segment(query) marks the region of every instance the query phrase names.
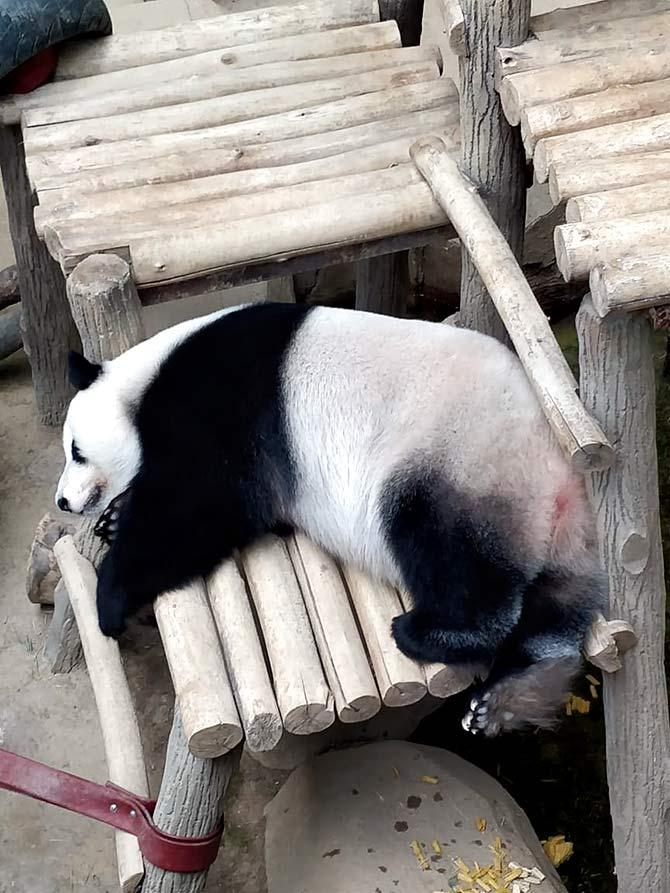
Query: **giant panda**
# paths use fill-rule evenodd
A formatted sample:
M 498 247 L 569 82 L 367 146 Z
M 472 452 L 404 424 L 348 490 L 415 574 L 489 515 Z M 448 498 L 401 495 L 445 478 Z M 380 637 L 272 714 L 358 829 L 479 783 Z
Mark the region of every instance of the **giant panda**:
M 604 595 L 592 518 L 582 484 L 563 458 L 516 355 L 492 338 L 462 328 L 331 308 L 264 303 L 227 309 L 169 328 L 100 366 L 72 354 L 69 373 L 77 392 L 68 409 L 63 438 L 66 461 L 55 499 L 62 510 L 101 518 L 101 532 L 115 533 L 99 571 L 97 601 L 100 629 L 108 636 L 119 637 L 129 616 L 161 593 L 212 571 L 221 561 L 269 531 L 293 528 L 302 530 L 331 554 L 409 592 L 414 607 L 393 620 L 393 635 L 400 650 L 416 660 L 485 665 L 489 670 L 464 719 L 465 729 L 490 735 L 528 725 L 551 725 L 579 667 L 584 634 Z

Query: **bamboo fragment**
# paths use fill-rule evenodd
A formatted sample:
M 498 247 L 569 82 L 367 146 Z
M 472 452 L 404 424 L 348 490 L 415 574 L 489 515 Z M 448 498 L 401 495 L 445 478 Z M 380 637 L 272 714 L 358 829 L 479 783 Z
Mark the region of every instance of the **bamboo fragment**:
M 229 679 L 224 664 L 215 624 L 209 606 L 203 581 L 198 580 L 179 590 L 164 593 L 155 600 L 154 609 L 171 675 L 189 749 L 195 756 L 213 758 L 229 752 L 242 740 L 243 734 Z
M 193 152 L 182 152 L 128 164 L 112 165 L 83 172 L 45 175 L 39 185 L 40 202 L 53 202 L 76 193 L 93 193 L 149 184 L 155 185 L 190 181 L 217 174 L 246 171 L 325 159 L 360 150 L 371 150 L 385 142 L 403 138 L 407 139 L 407 149 L 418 132 L 441 132 L 453 147 L 457 147 L 460 134 L 457 103 L 450 103 L 441 108 L 399 115 L 394 118 L 271 143 L 253 143 L 242 148 L 230 147 Z M 55 190 L 55 197 L 50 200 L 48 192 Z
M 461 174 L 456 163 L 447 154 L 444 144 L 438 138 L 426 138 L 416 143 L 410 151 L 413 158 L 460 237 L 478 270 L 507 330 L 547 418 L 560 444 L 576 472 L 605 467 L 612 462 L 612 448 L 599 426 L 585 411 L 576 394 L 574 380 L 545 316 L 542 312 L 512 252 L 490 216 L 476 190 Z
M 665 39 L 646 45 L 635 45 L 626 50 L 606 53 L 593 58 L 555 64 L 536 70 L 509 74 L 504 70 L 506 61 L 513 58 L 507 50 L 498 51 L 499 90 L 502 104 L 508 121 L 514 125 L 520 124 L 521 110 L 537 105 L 601 91 L 624 84 L 637 84 L 670 77 L 670 52 Z
M 609 124 L 654 116 L 670 111 L 670 78 L 639 84 L 626 84 L 599 92 L 523 109 L 520 118 L 522 136 L 527 153 L 531 156 L 538 141 L 542 138 L 575 132 Z
M 670 254 L 623 256 L 609 263 L 596 265 L 591 271 L 589 279 L 591 295 L 594 307 L 601 319 L 613 312 L 642 310 L 670 303 Z
M 154 31 L 137 32 L 74 42 L 61 48 L 55 79 L 80 78 L 103 73 L 142 66 L 190 55 L 212 49 L 224 49 L 239 45 L 249 44 L 273 38 L 298 35 L 314 31 L 322 31 L 379 21 L 379 8 L 376 0 L 338 0 L 337 5 L 326 0 L 310 0 L 285 6 L 274 6 L 184 23 Z
M 391 632 L 391 622 L 395 616 L 403 613 L 404 609 L 398 593 L 386 584 L 372 581 L 367 575 L 348 565 L 343 572 L 362 631 L 383 703 L 391 708 L 415 703 L 425 696 L 427 689 L 425 676 L 420 666 L 402 653 L 396 645 Z
M 276 87 L 224 97 L 218 97 L 158 108 L 60 124 L 23 128 L 25 150 L 28 154 L 112 143 L 163 134 L 202 130 L 303 109 L 308 113 L 313 106 L 438 79 L 439 71 L 435 61 L 405 64 L 390 68 L 315 81 L 310 83 Z
M 335 715 L 332 695 L 327 685 L 299 586 L 284 542 L 276 536 L 268 536 L 244 551 L 242 557 L 243 565 L 261 627 L 272 672 L 276 697 L 286 730 L 292 734 L 305 735 L 322 731 L 332 725 Z
M 22 113 L 68 103 L 95 101 L 97 96 L 103 103 L 120 91 L 156 90 L 158 85 L 185 83 L 194 76 L 215 75 L 222 70 L 230 76 L 249 68 L 255 69 L 247 75 L 252 84 L 257 74 L 263 86 L 263 66 L 271 65 L 289 68 L 292 62 L 303 60 L 315 60 L 388 49 L 397 49 L 402 45 L 396 21 L 386 21 L 328 31 L 266 40 L 258 43 L 229 48 L 222 54 L 220 49 L 163 62 L 73 80 L 49 82 L 31 93 L 10 95 L 0 98 L 0 123 L 11 124 L 19 123 Z
M 396 117 L 410 112 L 427 110 L 455 104 L 456 92 L 454 84 L 446 78 L 386 90 L 245 121 L 185 132 L 161 134 L 97 145 L 26 155 L 26 165 L 31 182 L 39 189 L 44 181 L 55 174 L 79 172 L 110 165 L 138 162 L 148 158 L 155 159 L 182 152 L 198 152 L 214 149 L 220 152 L 234 150 L 239 156 L 243 146 L 314 135 Z
M 149 797 L 149 789 L 137 716 L 124 670 L 117 642 L 103 635 L 99 629 L 96 605 L 97 576 L 94 566 L 77 551 L 73 537 L 67 534 L 55 544 L 54 551 L 74 610 L 97 708 L 110 781 L 142 797 Z M 137 837 L 117 830 L 115 834 L 119 881 L 123 893 L 131 893 L 136 890 L 144 874 L 144 864 Z
M 22 119 L 24 127 L 61 123 L 93 118 L 100 118 L 148 109 L 162 108 L 188 102 L 192 102 L 294 84 L 311 83 L 315 81 L 412 64 L 433 62 L 441 67 L 441 53 L 435 44 L 415 47 L 404 47 L 366 52 L 351 52 L 338 56 L 263 64 L 245 68 L 217 70 L 212 59 L 211 71 L 191 74 L 178 80 L 170 80 L 111 90 L 107 93 L 60 103 L 50 103 L 23 111 Z
M 245 583 L 234 560 L 224 561 L 208 579 L 207 586 L 211 606 L 221 640 L 225 662 L 244 729 L 247 747 L 252 751 L 259 752 L 272 750 L 279 743 L 283 730 L 282 722 L 263 654 Z
M 381 701 L 356 624 L 340 572 L 334 560 L 302 534 L 296 534 L 286 543 L 300 584 L 312 628 L 340 721 L 347 723 L 367 721 L 380 711 Z
M 602 192 L 572 197 L 567 201 L 565 212 L 567 223 L 599 221 L 606 219 L 626 217 L 657 210 L 670 209 L 670 179 L 664 179 Z M 667 171 L 670 175 L 670 152 L 667 161 Z
M 556 227 L 554 234 L 554 242 L 557 265 L 566 281 L 586 279 L 593 268 L 600 264 L 611 264 L 622 256 L 638 254 L 642 245 L 646 253 L 666 254 L 670 249 L 670 210 L 660 210 L 627 218 L 585 223 L 567 224 Z
M 572 197 L 630 186 L 645 184 L 654 184 L 659 180 L 670 179 L 670 150 L 620 156 L 614 156 L 610 158 L 582 159 L 578 165 L 569 162 L 557 164 L 551 168 L 549 179 L 549 188 L 552 201 L 557 205 Z
M 621 122 L 591 129 L 577 133 L 545 138 L 537 143 L 534 153 L 534 169 L 538 182 L 544 182 L 548 179 L 550 167 L 562 163 L 579 163 L 582 158 L 590 159 L 624 155 L 670 148 L 670 112 L 637 120 Z

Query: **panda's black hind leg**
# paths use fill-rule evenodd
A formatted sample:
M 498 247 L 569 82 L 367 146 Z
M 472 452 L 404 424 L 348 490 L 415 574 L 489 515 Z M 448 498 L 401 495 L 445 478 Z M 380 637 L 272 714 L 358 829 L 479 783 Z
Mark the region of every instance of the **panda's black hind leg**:
M 388 481 L 381 505 L 385 533 L 413 606 L 410 611 L 393 619 L 393 634 L 400 651 L 419 661 L 453 663 L 490 663 L 519 618 L 524 588 L 528 585 L 529 577 L 514 559 L 502 530 L 512 525 L 513 508 L 497 499 L 473 501 L 446 481 L 443 476 L 423 469 L 401 471 Z
M 525 593 L 523 611 L 517 626 L 498 654 L 486 681 L 474 695 L 462 724 L 465 730 L 490 736 L 530 726 L 548 728 L 555 725 L 574 678 L 582 666 L 581 649 L 586 631 L 596 610 L 602 607 L 604 596 L 604 582 L 599 572 L 579 575 L 548 570 L 541 573 Z

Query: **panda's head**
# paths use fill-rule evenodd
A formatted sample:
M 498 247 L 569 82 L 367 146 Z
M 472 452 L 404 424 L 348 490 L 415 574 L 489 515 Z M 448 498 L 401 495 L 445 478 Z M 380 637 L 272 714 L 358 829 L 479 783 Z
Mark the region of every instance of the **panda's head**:
M 63 441 L 66 463 L 57 487 L 56 504 L 62 510 L 97 517 L 118 496 L 127 489 L 138 471 L 141 455 L 140 444 L 130 404 L 106 366 L 101 366 L 90 362 L 78 353 L 71 353 L 69 363 L 70 381 L 77 392 L 69 407 L 63 430 Z

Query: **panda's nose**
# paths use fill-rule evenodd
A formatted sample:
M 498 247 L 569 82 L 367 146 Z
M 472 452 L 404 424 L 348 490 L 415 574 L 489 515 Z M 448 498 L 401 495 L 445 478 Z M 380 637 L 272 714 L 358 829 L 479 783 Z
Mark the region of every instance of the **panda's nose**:
M 65 512 L 70 512 L 71 508 L 68 499 L 65 497 L 60 497 L 57 501 L 57 505 L 59 509 Z

